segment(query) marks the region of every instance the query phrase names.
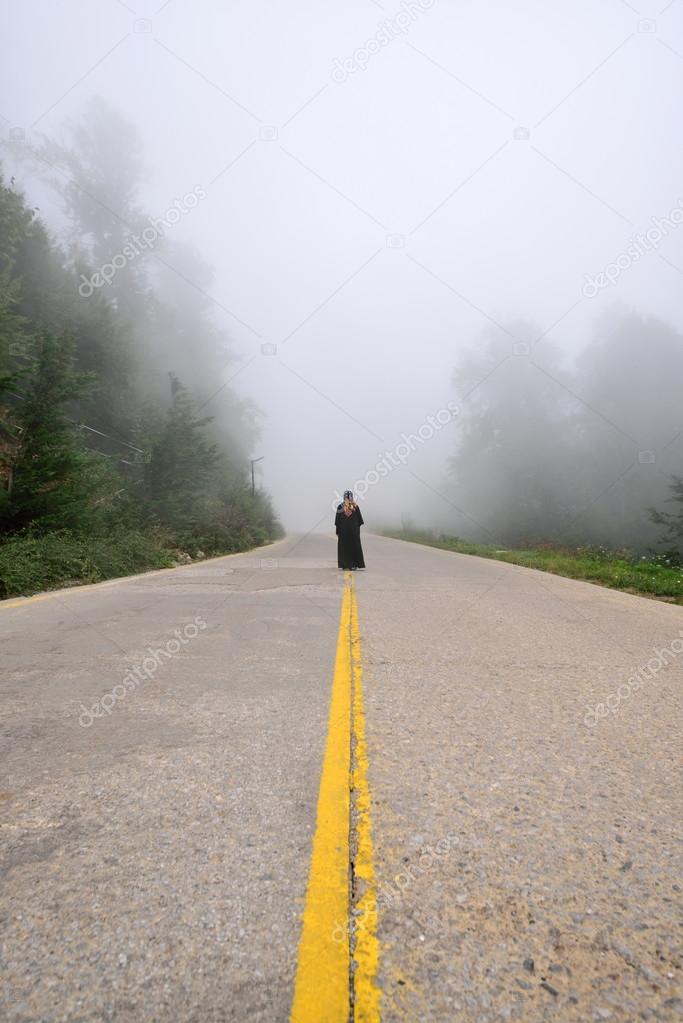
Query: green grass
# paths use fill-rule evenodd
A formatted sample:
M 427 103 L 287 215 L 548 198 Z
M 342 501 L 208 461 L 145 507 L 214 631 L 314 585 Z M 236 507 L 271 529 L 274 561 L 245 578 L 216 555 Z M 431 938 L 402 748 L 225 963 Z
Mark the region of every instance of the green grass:
M 63 530 L 40 534 L 28 532 L 15 534 L 0 544 L 0 599 L 137 574 L 149 570 L 172 567 L 183 561 L 183 552 L 195 558 L 233 553 L 250 549 L 268 543 L 272 539 L 264 529 L 236 530 L 231 534 L 224 530 L 215 536 L 202 536 L 201 541 L 185 542 L 160 530 L 135 531 L 121 527 L 106 534 L 84 535 Z
M 172 552 L 166 548 L 159 537 L 138 532 L 117 532 L 101 536 L 83 536 L 64 530 L 39 535 L 19 534 L 0 544 L 0 598 L 31 594 L 41 590 L 55 589 L 81 583 L 90 583 L 158 568 L 170 567 L 175 563 Z
M 610 551 L 601 547 L 569 548 L 549 543 L 543 543 L 522 548 L 503 549 L 503 545 L 496 546 L 470 543 L 456 537 L 422 531 L 397 531 L 385 530 L 382 535 L 394 538 L 470 555 L 494 559 L 576 579 L 584 580 L 608 587 L 661 599 L 683 605 L 683 568 L 672 564 L 667 556 L 654 556 L 650 558 L 638 558 L 624 551 Z

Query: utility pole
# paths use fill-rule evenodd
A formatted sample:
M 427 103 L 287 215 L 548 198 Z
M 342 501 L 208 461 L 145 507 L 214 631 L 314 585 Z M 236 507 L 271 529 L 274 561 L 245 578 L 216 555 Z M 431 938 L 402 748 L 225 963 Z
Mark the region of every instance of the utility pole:
M 262 460 L 266 456 L 261 456 L 258 458 L 250 460 L 251 464 L 251 488 L 252 496 L 256 495 L 255 494 L 255 486 L 254 469 L 254 465 Z

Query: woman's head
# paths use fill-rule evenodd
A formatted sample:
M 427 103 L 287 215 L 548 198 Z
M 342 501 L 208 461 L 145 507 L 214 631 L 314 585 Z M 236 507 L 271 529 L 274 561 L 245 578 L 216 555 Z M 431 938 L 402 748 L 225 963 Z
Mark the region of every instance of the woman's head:
M 353 512 L 355 508 L 355 504 L 353 500 L 353 492 L 347 489 L 344 493 L 343 505 L 342 506 L 345 516 L 350 516 Z

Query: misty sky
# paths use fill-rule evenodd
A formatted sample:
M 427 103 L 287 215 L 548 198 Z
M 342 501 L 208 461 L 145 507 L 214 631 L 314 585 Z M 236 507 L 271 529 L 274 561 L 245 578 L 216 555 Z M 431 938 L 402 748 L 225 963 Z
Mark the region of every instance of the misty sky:
M 103 96 L 136 126 L 144 141 L 147 172 L 141 201 L 158 216 L 198 184 L 208 196 L 174 228 L 171 238 L 191 242 L 214 267 L 215 321 L 228 330 L 239 358 L 231 385 L 264 412 L 261 478 L 288 528 L 309 530 L 329 513 L 333 493 L 364 477 L 382 455 L 459 396 L 452 374 L 461 353 L 493 325 L 529 320 L 570 357 L 590 340 L 601 312 L 617 303 L 662 317 L 682 330 L 683 229 L 675 230 L 594 297 L 584 295 L 585 275 L 595 276 L 627 250 L 632 239 L 683 201 L 681 106 L 683 91 L 683 0 L 536 2 L 351 0 L 345 4 L 303 0 L 295 3 L 81 0 L 3 3 L 0 39 L 0 123 L 5 167 L 14 170 L 18 135 L 60 137 L 93 95 Z M 384 515 L 446 515 L 446 462 L 457 441 L 457 417 L 367 493 L 363 508 L 367 523 L 380 524 Z M 60 227 L 57 199 L 16 171 L 50 226 Z

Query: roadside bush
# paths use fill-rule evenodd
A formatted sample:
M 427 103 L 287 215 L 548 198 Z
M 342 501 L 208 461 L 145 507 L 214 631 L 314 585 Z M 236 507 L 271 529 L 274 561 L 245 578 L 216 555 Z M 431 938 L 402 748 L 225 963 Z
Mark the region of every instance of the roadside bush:
M 29 594 L 39 591 L 104 580 L 156 568 L 171 567 L 174 563 L 172 552 L 165 546 L 163 534 L 120 530 L 108 535 L 78 535 L 66 529 L 43 534 L 17 533 L 0 545 L 0 598 Z

